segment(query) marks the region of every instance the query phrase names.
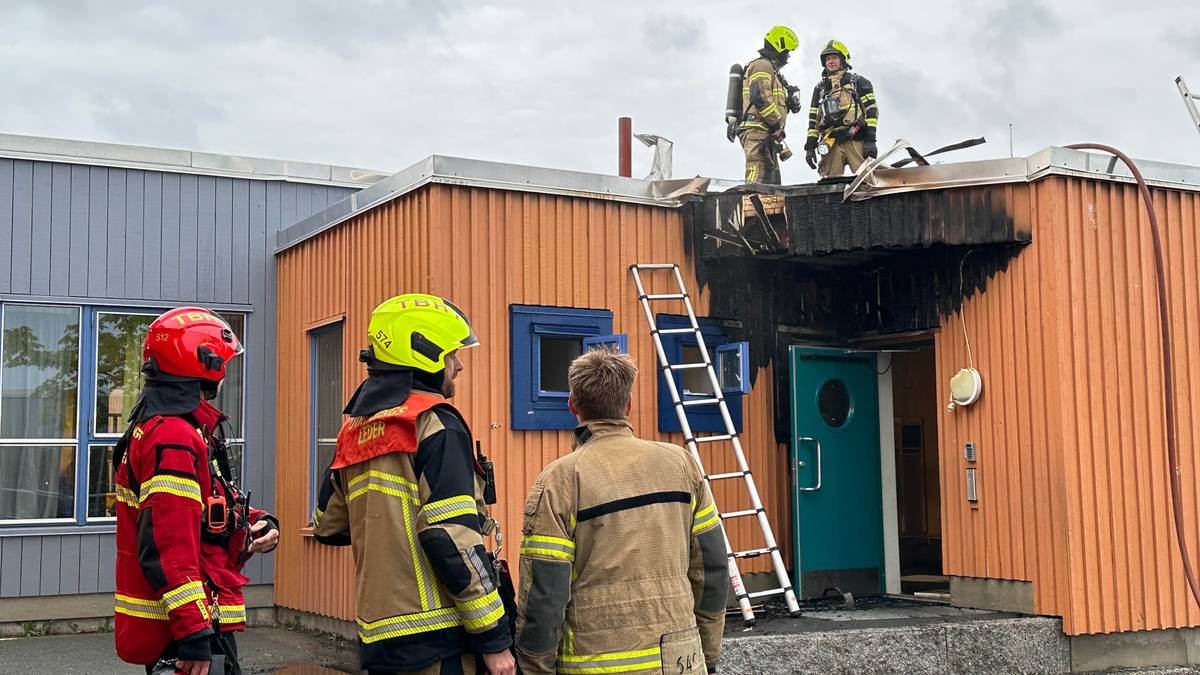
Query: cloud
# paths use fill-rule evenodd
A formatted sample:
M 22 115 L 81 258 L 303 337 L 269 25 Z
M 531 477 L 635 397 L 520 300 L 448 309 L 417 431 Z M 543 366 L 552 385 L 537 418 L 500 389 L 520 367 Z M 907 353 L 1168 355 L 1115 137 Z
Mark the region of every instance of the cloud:
M 668 0 L 650 5 L 627 0 L 590 5 L 549 2 L 359 2 L 351 5 L 310 0 L 185 4 L 125 0 L 0 4 L 7 39 L 0 46 L 8 86 L 0 105 L 3 131 L 397 169 L 435 153 L 609 173 L 616 169 L 616 118 L 631 115 L 636 131 L 656 133 L 674 140 L 676 173 L 738 177 L 742 171 L 742 151 L 725 140 L 722 116 L 727 67 L 750 60 L 771 24 L 795 27 L 802 45 L 785 72 L 793 83 L 809 91 L 817 75 L 816 53 L 831 36 L 850 44 L 856 68 L 876 85 L 881 109 L 880 143 L 903 137 L 926 149 L 984 133 L 990 144 L 950 156 L 955 159 L 1007 156 L 1008 123 L 1012 121 L 1018 154 L 1080 140 L 1110 142 L 1138 157 L 1200 163 L 1200 147 L 1173 86 L 1175 74 L 1191 77 L 1200 89 L 1200 6 L 1073 0 L 1010 0 L 1002 4 L 937 0 L 866 4 L 821 16 L 798 4 L 761 21 L 761 4 Z M 783 166 L 784 181 L 805 182 L 816 177 L 797 159 Z M 634 173 L 649 171 L 650 151 L 637 146 Z M 791 141 L 801 144 L 804 117 L 791 120 Z

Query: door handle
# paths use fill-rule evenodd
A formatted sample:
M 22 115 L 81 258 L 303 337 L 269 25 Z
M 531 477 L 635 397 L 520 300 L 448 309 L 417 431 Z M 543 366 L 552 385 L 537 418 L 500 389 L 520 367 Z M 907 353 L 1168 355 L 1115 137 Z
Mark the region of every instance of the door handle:
M 817 480 L 815 486 L 811 487 L 797 487 L 797 491 L 817 491 L 821 489 L 822 485 L 822 463 L 821 459 L 822 451 L 820 440 L 812 437 L 797 437 L 797 443 L 811 442 L 816 444 L 816 458 Z M 804 463 L 797 459 L 796 463 L 795 472 L 798 474 L 799 469 L 804 467 Z

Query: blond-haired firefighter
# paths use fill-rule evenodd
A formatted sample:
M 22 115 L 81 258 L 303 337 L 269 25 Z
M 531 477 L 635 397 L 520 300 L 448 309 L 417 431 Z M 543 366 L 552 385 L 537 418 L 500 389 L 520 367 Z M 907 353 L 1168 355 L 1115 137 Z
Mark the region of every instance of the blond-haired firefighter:
M 877 157 L 876 135 L 878 120 L 878 108 L 872 83 L 866 78 L 851 71 L 849 49 L 840 41 L 830 40 L 820 54 L 822 75 L 812 94 L 806 143 L 806 160 L 810 167 L 818 170 L 822 178 L 842 175 L 846 166 L 854 173 L 866 159 Z M 818 165 L 817 155 L 823 153 Z
M 694 460 L 679 446 L 635 438 L 628 417 L 636 367 L 627 355 L 595 350 L 578 357 L 569 367 L 570 409 L 579 419 L 572 452 L 548 465 L 530 491 L 524 509 L 516 646 L 520 668 L 524 674 L 702 673 L 715 671 L 721 645 L 728 586 L 726 551 L 711 493 Z
M 764 37 L 764 45 L 759 51 L 760 56 L 746 65 L 743 76 L 742 121 L 737 131 L 745 156 L 745 179 L 747 183 L 780 184 L 779 153 L 783 147 L 788 109 L 788 86 L 778 71 L 787 63 L 791 51 L 798 47 L 798 39 L 792 30 L 784 26 L 774 26 Z
M 464 314 L 445 298 L 412 293 L 389 299 L 374 310 L 369 323 L 369 345 L 360 358 L 367 363 L 368 374 L 343 411 L 350 416 L 339 433 L 335 458 L 326 473 L 313 517 L 315 537 L 325 545 L 352 545 L 356 571 L 356 601 L 361 667 L 371 673 L 477 673 L 482 659 L 487 673 L 510 675 L 515 672 L 509 619 L 501 595 L 500 577 L 482 538 L 496 527 L 484 502 L 485 477 L 473 454 L 471 434 L 461 414 L 447 401 L 455 392 L 455 379 L 462 369 L 457 350 L 479 345 Z

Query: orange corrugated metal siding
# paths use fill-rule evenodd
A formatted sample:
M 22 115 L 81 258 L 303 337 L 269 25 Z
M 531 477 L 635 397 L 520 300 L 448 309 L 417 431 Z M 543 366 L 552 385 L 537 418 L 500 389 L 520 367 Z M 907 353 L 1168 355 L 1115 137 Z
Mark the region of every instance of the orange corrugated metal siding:
M 1164 435 L 1163 388 L 1151 236 L 1134 186 L 1056 176 L 1029 186 L 1028 209 L 1013 201 L 1013 217 L 1030 217 L 1034 242 L 989 283 L 987 291 L 965 303 L 965 322 L 986 389 L 977 405 L 944 416 L 941 428 L 945 567 L 948 574 L 1033 581 L 1037 612 L 1064 616 L 1065 631 L 1076 634 L 1182 627 L 1200 625 L 1200 613 L 1188 596 L 1172 532 Z M 1192 394 L 1200 384 L 1200 363 L 1189 356 L 1200 332 L 1196 226 L 1200 205 L 1194 193 L 1154 190 L 1154 199 L 1164 234 L 1176 375 L 1185 523 L 1192 552 L 1200 538 L 1196 476 L 1200 417 L 1193 415 Z M 947 401 L 946 381 L 967 362 L 960 315 L 947 320 L 937 338 L 939 397 Z M 964 500 L 962 444 L 970 439 L 979 443 L 979 508 L 970 508 Z
M 299 533 L 298 523 L 308 521 L 308 395 L 288 396 L 281 392 L 309 392 L 307 329 L 316 321 L 345 314 L 345 385 L 347 397 L 365 373 L 355 359 L 371 308 L 396 293 L 421 290 L 450 297 L 469 314 L 483 347 L 465 353 L 457 405 L 464 411 L 475 435 L 495 462 L 501 499 L 497 513 L 508 535 L 507 558 L 514 552 L 521 524 L 521 506 L 529 486 L 547 463 L 569 451 L 571 432 L 515 432 L 510 430 L 509 304 L 534 304 L 611 309 L 615 332 L 629 334 L 630 351 L 642 369 L 634 395 L 633 422 L 638 433 L 659 439 L 653 347 L 626 267 L 633 262 L 679 262 L 692 293 L 698 290 L 684 252 L 682 220 L 679 211 L 600 200 L 450 186 L 432 185 L 362 215 L 279 255 L 279 355 L 278 487 L 283 536 L 277 561 L 276 598 L 281 606 L 342 618 L 353 616 L 353 567 L 348 551 L 324 548 Z M 780 545 L 789 551 L 786 451 L 774 442 L 771 373 L 763 370 L 745 408 L 745 446 Z M 744 519 L 730 528 L 731 540 L 739 550 L 761 546 L 755 527 Z M 718 486 L 717 501 L 726 511 L 750 507 L 732 480 Z M 735 467 L 727 447 L 704 448 L 710 471 L 733 471 Z M 770 570 L 765 558 L 746 563 L 744 571 Z M 682 305 L 661 303 L 661 311 L 682 313 Z M 708 297 L 700 296 L 696 311 L 704 315 Z

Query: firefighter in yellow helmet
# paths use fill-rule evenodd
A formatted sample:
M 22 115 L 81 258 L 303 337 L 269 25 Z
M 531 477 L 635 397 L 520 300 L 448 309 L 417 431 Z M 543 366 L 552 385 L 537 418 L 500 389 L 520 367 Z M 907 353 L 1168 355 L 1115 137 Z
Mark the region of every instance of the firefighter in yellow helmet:
M 878 119 L 878 109 L 872 82 L 851 70 L 849 49 L 840 41 L 830 40 L 820 54 L 822 69 L 821 79 L 813 90 L 809 113 L 808 133 L 805 147 L 807 164 L 817 170 L 822 178 L 842 175 L 846 166 L 854 173 L 866 159 L 877 157 L 876 134 Z
M 745 182 L 750 183 L 780 184 L 779 155 L 786 147 L 784 143 L 789 94 L 788 86 L 779 71 L 787 62 L 790 54 L 799 44 L 796 34 L 786 26 L 775 26 L 765 35 L 759 58 L 753 60 L 744 68 L 742 102 L 742 121 L 736 132 L 745 152 Z
M 356 605 L 361 667 L 371 673 L 487 673 L 509 675 L 515 673 L 510 618 L 505 605 L 512 606 L 511 583 L 484 546 L 484 537 L 497 529 L 485 503 L 485 476 L 475 459 L 471 434 L 461 414 L 448 402 L 455 392 L 455 379 L 463 368 L 457 353 L 479 344 L 464 313 L 446 299 L 424 294 L 408 294 L 388 299 L 374 310 L 369 323 L 369 346 L 360 354 L 369 374 L 342 411 L 349 416 L 339 433 L 335 457 L 325 474 L 313 515 L 314 535 L 323 545 L 352 546 L 356 572 Z
M 593 350 L 575 359 L 568 370 L 569 408 L 579 418 L 571 453 L 548 464 L 531 489 L 525 502 L 516 651 L 524 675 L 563 673 L 641 675 L 700 675 L 717 671 L 729 584 L 727 551 L 712 494 L 695 460 L 680 446 L 638 439 L 628 418 L 637 368 L 628 355 Z

